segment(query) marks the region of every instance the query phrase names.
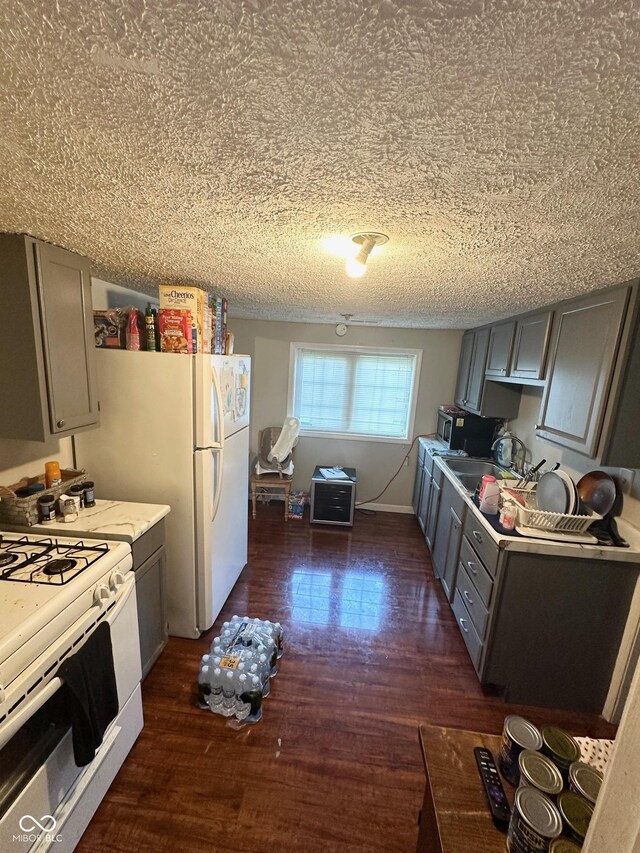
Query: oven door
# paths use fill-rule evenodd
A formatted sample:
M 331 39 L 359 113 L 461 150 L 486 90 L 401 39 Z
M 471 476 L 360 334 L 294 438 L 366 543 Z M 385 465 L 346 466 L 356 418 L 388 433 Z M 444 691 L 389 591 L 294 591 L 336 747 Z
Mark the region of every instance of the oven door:
M 115 595 L 100 607 L 96 606 L 81 622 L 93 620 L 89 632 L 103 619 L 109 621 L 120 712 L 105 733 L 103 742 L 91 764 L 81 768 L 76 767 L 73 753 L 71 729 L 55 724 L 51 703 L 62 683 L 56 676 L 25 697 L 18 712 L 9 717 L 7 724 L 0 725 L 0 850 L 22 851 L 55 849 L 59 853 L 73 849 L 142 727 L 142 717 L 139 686 L 141 673 L 135 592 L 135 576 L 130 572 Z M 75 625 L 58 640 L 62 657 L 67 644 L 76 650 L 81 644 L 73 640 L 84 625 Z M 115 767 L 110 775 L 100 771 L 103 764 Z

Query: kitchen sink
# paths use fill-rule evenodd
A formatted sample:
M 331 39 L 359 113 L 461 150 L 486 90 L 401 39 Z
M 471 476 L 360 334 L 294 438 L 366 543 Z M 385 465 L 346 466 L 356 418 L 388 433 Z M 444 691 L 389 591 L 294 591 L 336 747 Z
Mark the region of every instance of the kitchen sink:
M 498 480 L 506 469 L 492 462 L 479 459 L 468 458 L 444 459 L 447 466 L 459 479 L 462 476 L 471 476 L 475 477 L 476 481 L 486 474 L 495 475 Z
M 460 483 L 466 490 L 472 493 L 474 492 L 478 483 L 484 474 L 492 474 L 498 479 L 502 478 L 501 476 L 507 469 L 486 460 L 467 458 L 442 459 Z M 514 485 L 517 480 L 513 480 Z

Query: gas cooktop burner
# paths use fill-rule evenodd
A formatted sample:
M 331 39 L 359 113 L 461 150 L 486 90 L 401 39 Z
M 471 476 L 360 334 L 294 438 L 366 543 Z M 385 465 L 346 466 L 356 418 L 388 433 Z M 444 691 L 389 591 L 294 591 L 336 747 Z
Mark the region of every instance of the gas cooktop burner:
M 72 559 L 55 559 L 48 562 L 42 569 L 43 573 L 48 576 L 52 576 L 63 575 L 65 572 L 70 570 L 76 565 L 77 561 Z
M 11 564 L 18 559 L 18 554 L 12 553 L 13 554 L 7 553 L 0 553 L 0 568 Z

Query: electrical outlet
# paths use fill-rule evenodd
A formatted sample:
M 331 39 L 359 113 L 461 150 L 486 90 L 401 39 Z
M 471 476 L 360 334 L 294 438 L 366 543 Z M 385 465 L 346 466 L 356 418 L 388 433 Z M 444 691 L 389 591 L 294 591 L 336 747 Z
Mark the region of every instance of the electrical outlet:
M 617 471 L 616 478 L 620 489 L 623 494 L 630 494 L 635 473 L 634 469 L 619 468 Z

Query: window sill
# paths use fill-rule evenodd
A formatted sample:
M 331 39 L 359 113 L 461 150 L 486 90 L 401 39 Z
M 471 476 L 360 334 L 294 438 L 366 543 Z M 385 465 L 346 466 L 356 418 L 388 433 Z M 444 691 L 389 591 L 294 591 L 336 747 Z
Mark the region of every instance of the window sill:
M 328 439 L 351 440 L 376 443 L 390 443 L 406 445 L 411 444 L 411 440 L 404 437 L 398 438 L 394 437 L 366 435 L 362 434 L 345 433 L 329 431 L 321 431 L 300 429 L 299 436 L 304 437 Z

